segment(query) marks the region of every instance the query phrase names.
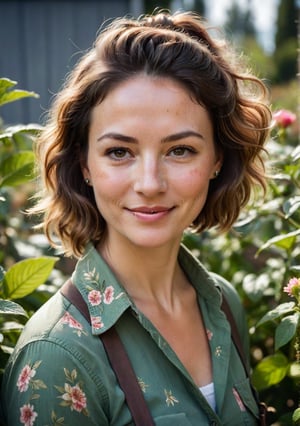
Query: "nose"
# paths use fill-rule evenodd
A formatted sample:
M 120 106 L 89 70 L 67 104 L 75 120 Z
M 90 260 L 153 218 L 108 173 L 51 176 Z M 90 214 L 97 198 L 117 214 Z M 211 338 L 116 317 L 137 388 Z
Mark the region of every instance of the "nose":
M 166 173 L 162 160 L 154 158 L 155 157 L 149 155 L 139 161 L 134 171 L 134 190 L 148 197 L 152 197 L 158 194 L 166 191 L 167 186 Z

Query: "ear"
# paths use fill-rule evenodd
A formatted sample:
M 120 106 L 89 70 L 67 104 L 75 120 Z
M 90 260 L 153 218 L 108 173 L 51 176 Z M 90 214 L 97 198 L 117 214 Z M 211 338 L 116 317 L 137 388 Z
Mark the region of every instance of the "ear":
M 217 178 L 221 170 L 223 163 L 223 155 L 221 154 L 219 154 L 217 159 L 214 165 L 210 179 L 214 179 Z
M 86 161 L 82 161 L 84 160 L 80 161 L 80 165 L 83 177 L 83 178 L 86 182 L 90 182 L 91 180 L 90 172 L 88 166 L 87 167 Z

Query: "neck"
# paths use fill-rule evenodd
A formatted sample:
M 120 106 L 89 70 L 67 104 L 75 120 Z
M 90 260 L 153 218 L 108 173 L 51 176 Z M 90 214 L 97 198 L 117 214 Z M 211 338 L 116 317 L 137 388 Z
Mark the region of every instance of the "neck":
M 184 281 L 184 274 L 181 270 L 177 260 L 180 242 L 171 246 L 166 247 L 146 248 L 129 245 L 123 246 L 119 241 L 116 245 L 110 241 L 106 241 L 98 249 L 105 260 L 109 265 L 120 282 L 137 305 L 140 303 L 158 303 L 165 306 L 171 306 L 174 302 L 174 296 Z

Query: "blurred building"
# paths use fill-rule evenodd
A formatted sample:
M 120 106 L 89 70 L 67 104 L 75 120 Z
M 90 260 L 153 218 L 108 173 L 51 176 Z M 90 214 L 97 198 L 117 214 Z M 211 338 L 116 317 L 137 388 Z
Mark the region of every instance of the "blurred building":
M 72 68 L 84 51 L 90 47 L 94 40 L 101 25 L 106 21 L 114 17 L 128 15 L 137 16 L 144 12 L 144 0 L 0 0 L 0 77 L 6 77 L 18 82 L 16 88 L 33 91 L 40 95 L 40 99 L 24 99 L 1 107 L 0 115 L 5 124 L 28 123 L 32 122 L 43 123 L 43 116 L 49 107 L 51 100 L 62 84 L 66 75 Z

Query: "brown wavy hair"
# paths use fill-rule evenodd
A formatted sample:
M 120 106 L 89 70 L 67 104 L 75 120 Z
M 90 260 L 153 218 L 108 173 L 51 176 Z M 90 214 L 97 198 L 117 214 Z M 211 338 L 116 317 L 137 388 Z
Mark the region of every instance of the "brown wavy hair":
M 247 71 L 237 61 L 237 55 L 231 52 L 225 41 L 211 36 L 204 20 L 197 15 L 189 12 L 174 13 L 161 12 L 156 14 L 135 19 L 121 18 L 113 21 L 101 31 L 91 50 L 85 54 L 68 77 L 64 87 L 57 96 L 50 111 L 47 123 L 37 142 L 37 161 L 42 179 L 43 189 L 39 195 L 37 204 L 30 212 L 42 214 L 44 230 L 51 244 L 55 246 L 59 238 L 66 254 L 80 256 L 88 242 L 98 243 L 103 237 L 106 225 L 97 208 L 92 188 L 83 181 L 82 166 L 87 156 L 89 127 L 92 108 L 101 103 L 109 92 L 119 84 L 139 74 L 170 78 L 180 83 L 194 100 L 206 108 L 212 120 L 216 149 L 223 155 L 223 164 L 219 176 L 211 181 L 205 206 L 191 226 L 198 232 L 215 226 L 221 231 L 228 230 L 238 217 L 241 209 L 248 202 L 255 184 L 265 189 L 264 147 L 269 131 L 271 116 L 267 101 L 267 90 L 262 81 Z

